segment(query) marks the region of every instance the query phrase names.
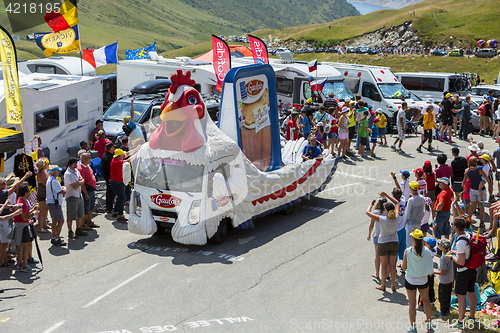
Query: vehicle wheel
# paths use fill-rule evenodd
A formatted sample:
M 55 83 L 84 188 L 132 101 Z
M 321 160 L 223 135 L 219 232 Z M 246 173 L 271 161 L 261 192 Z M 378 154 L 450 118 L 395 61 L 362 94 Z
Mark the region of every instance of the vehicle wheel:
M 294 206 L 292 206 L 287 208 L 283 210 L 282 209 L 282 213 L 285 215 L 289 215 L 292 214 L 293 210 L 294 210 Z
M 228 224 L 229 222 L 227 218 L 223 218 L 219 224 L 217 231 L 209 240 L 211 242 L 215 244 L 220 244 L 224 242 L 227 234 L 228 228 Z
M 161 226 L 160 227 L 157 223 L 157 230 L 155 234 L 158 235 L 160 235 L 164 233 L 166 229 L 165 227 Z

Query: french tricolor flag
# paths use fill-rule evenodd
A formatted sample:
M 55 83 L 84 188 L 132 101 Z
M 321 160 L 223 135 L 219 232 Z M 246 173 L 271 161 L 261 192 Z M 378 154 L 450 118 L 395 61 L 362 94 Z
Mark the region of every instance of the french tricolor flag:
M 117 42 L 103 47 L 96 50 L 83 50 L 83 59 L 90 63 L 94 68 L 104 65 L 112 63 L 117 63 L 118 59 L 117 54 Z
M 322 80 L 312 81 L 310 85 L 311 91 L 318 91 L 318 92 L 322 91 L 323 88 L 327 80 L 326 78 Z
M 317 59 L 314 60 L 308 63 L 309 71 L 310 72 L 317 70 Z

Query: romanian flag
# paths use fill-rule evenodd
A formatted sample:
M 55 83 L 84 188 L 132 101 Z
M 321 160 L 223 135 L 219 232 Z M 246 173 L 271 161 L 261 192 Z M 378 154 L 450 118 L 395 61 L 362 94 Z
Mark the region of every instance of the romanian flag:
M 78 24 L 77 0 L 66 0 L 61 6 L 58 12 L 53 11 L 46 14 L 44 18 L 47 23 L 52 29 L 55 32 L 66 30 Z
M 54 53 L 66 54 L 68 53 L 80 51 L 80 47 L 78 25 L 76 25 L 65 30 L 52 33 L 48 33 L 42 34 L 36 38 L 36 43 L 41 49 L 48 58 Z

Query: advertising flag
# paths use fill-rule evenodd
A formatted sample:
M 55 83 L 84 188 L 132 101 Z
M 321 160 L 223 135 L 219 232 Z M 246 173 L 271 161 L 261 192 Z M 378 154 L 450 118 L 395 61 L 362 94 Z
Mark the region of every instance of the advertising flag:
M 2 27 L 0 25 L 0 58 L 2 66 L 3 77 L 6 106 L 7 122 L 9 124 L 22 124 L 22 104 L 17 65 L 17 56 L 15 46 L 10 34 Z
M 150 59 L 149 53 L 148 52 L 156 51 L 156 41 L 155 39 L 154 43 L 146 47 L 140 49 L 128 50 L 125 51 L 126 60 L 146 59 Z
M 36 38 L 36 43 L 41 49 L 48 58 L 54 53 L 66 54 L 73 52 L 80 51 L 79 35 L 78 24 L 65 30 L 52 33 L 45 33 Z
M 45 14 L 44 18 L 48 25 L 52 28 L 54 32 L 64 31 L 78 24 L 77 0 L 66 0 L 61 6 L 58 12 L 53 11 Z
M 311 72 L 317 70 L 317 59 L 315 59 L 308 63 L 309 72 Z
M 254 60 L 255 63 L 262 63 L 269 64 L 269 60 L 267 47 L 265 43 L 260 39 L 257 37 L 250 35 L 248 37 L 250 42 L 252 53 Z
M 231 68 L 231 63 L 230 50 L 228 45 L 225 41 L 214 35 L 212 35 L 213 51 L 213 64 L 215 72 L 217 79 L 217 83 L 216 87 L 217 91 L 222 92 L 222 85 L 226 74 Z
M 112 44 L 104 46 L 96 50 L 83 50 L 83 59 L 87 61 L 95 68 L 104 65 L 112 63 L 117 63 L 118 59 L 117 54 L 117 42 Z

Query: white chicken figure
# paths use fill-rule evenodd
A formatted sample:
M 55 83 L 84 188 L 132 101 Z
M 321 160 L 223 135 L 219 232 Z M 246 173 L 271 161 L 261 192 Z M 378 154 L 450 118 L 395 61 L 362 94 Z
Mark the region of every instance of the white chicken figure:
M 209 239 L 219 242 L 227 229 L 226 223 L 229 219 L 233 228 L 253 228 L 253 219 L 288 208 L 304 199 L 323 190 L 332 177 L 338 161 L 327 154 L 322 162 L 313 160 L 290 164 L 278 170 L 267 172 L 260 171 L 243 154 L 239 146 L 219 129 L 212 121 L 199 94 L 194 88 L 195 81 L 190 78 L 190 72 L 177 70 L 177 74 L 171 75 L 172 85 L 161 108 L 161 124 L 150 136 L 150 140 L 139 149 L 135 185 L 131 203 L 128 228 L 131 233 L 151 234 L 157 231 L 157 224 L 168 223 L 173 224 L 171 231 L 172 237 L 178 243 L 202 245 Z M 299 150 L 303 142 L 294 142 L 294 149 Z

